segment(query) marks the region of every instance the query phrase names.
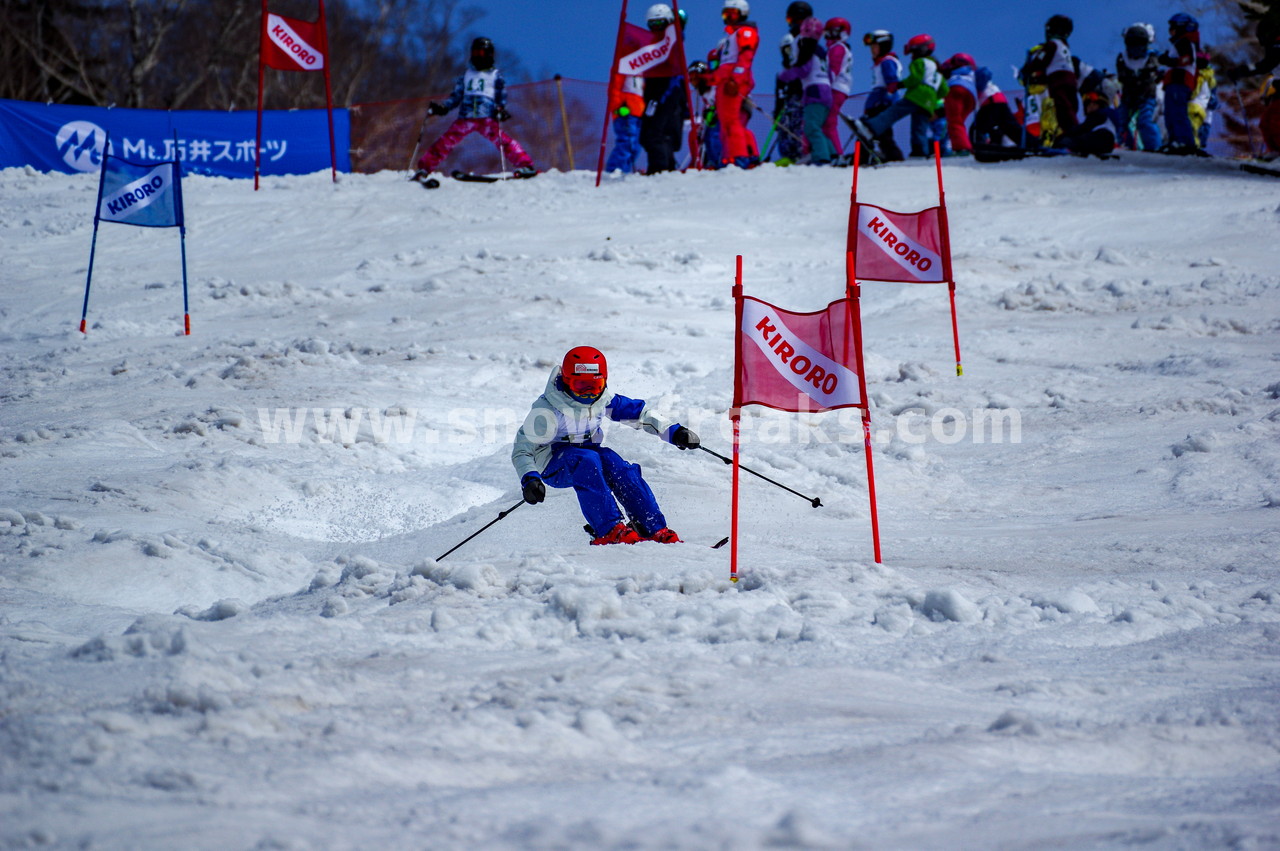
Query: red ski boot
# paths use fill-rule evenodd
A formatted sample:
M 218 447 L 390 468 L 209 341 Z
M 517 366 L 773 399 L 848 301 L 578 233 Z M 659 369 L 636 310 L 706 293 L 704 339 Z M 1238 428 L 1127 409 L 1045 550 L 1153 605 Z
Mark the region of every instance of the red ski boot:
M 591 539 L 591 545 L 628 544 L 634 544 L 642 540 L 634 529 L 623 523 L 618 523 L 607 534 Z

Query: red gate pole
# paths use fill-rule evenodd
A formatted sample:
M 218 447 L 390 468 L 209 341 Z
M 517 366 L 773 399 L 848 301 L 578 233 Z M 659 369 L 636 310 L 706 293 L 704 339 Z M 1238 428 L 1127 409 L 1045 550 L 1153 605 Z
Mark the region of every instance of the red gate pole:
M 957 376 L 962 376 L 963 372 L 960 349 L 956 303 L 956 286 L 952 268 L 948 218 L 946 209 L 942 173 L 940 142 L 934 141 L 934 150 L 939 196 L 940 223 L 942 240 L 944 272 L 948 284 L 952 324 Z
M 607 90 L 612 87 L 613 75 L 617 73 L 617 69 L 621 58 L 622 36 L 626 21 L 628 0 L 623 0 L 621 10 L 613 60 L 609 72 Z M 597 174 L 595 186 L 600 186 L 605 160 L 608 131 L 611 116 L 609 112 L 608 94 L 606 94 L 606 106 L 598 159 Z
M 742 270 L 743 258 L 739 254 L 736 259 L 736 272 L 733 292 L 735 303 L 734 349 L 735 353 L 734 372 L 734 391 L 733 404 L 730 414 L 733 428 L 732 457 L 731 547 L 730 552 L 731 571 L 730 581 L 736 583 L 738 579 L 739 486 L 740 476 L 740 437 L 742 354 L 742 339 L 741 328 L 742 324 L 743 302 Z

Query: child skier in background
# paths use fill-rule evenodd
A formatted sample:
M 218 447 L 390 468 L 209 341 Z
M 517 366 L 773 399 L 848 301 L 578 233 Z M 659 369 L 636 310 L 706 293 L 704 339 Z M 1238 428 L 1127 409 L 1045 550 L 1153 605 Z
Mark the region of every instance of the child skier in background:
M 609 110 L 613 120 L 614 144 L 605 166 L 606 171 L 620 171 L 624 174 L 633 173 L 641 150 L 639 137 L 641 117 L 644 109 L 643 88 L 643 77 L 621 74 L 615 68 L 609 90 Z
M 977 93 L 978 109 L 974 119 L 973 136 L 979 145 L 1005 146 L 1007 140 L 1008 145 L 1024 147 L 1037 147 L 1038 139 L 1024 140 L 1027 131 L 1018 122 L 1009 106 L 1007 98 L 994 82 L 992 73 L 988 67 L 984 66 L 975 70 L 975 89 Z
M 704 168 L 714 170 L 722 167 L 722 152 L 721 130 L 717 113 L 716 94 L 714 75 L 707 62 L 697 60 L 689 65 L 690 84 L 695 97 L 695 113 L 698 119 L 698 141 Z
M 972 147 L 966 122 L 977 106 L 976 63 L 971 55 L 957 52 L 939 67 L 948 82 L 949 88 L 944 101 L 947 129 L 952 152 L 957 155 L 967 156 L 972 154 Z
M 1212 65 L 1210 55 L 1205 51 L 1200 51 L 1197 57 L 1198 66 L 1197 79 L 1188 109 L 1196 145 L 1203 153 L 1212 132 L 1213 114 L 1218 107 L 1216 71 Z
M 872 60 L 872 85 L 864 103 L 864 111 L 861 117 L 864 123 L 890 108 L 900 97 L 899 91 L 902 77 L 902 63 L 893 52 L 894 36 L 888 30 L 878 29 L 865 34 L 862 41 L 869 49 Z M 904 157 L 890 129 L 876 138 L 881 160 L 886 162 L 901 161 Z M 863 152 L 863 165 L 870 159 L 870 150 Z
M 1117 146 L 1118 134 L 1114 119 L 1114 111 L 1106 95 L 1100 91 L 1091 91 L 1083 96 L 1086 119 L 1080 124 L 1075 134 L 1063 138 L 1063 145 L 1073 153 L 1083 155 L 1093 155 L 1104 157 L 1112 153 Z
M 557 488 L 573 488 L 591 531 L 593 545 L 632 544 L 645 540 L 663 543 L 679 543 L 681 539 L 669 526 L 639 466 L 625 461 L 619 454 L 603 445 L 603 423 L 606 418 L 655 435 L 683 450 L 700 448 L 697 436 L 682 425 L 671 423 L 650 411 L 643 400 L 620 396 L 609 389 L 606 357 L 594 347 L 578 346 L 566 353 L 560 366 L 554 367 L 543 394 L 536 400 L 514 440 L 512 458 L 526 503 L 537 504 L 545 498 L 547 484 Z
M 424 181 L 468 134 L 478 132 L 500 149 L 506 161 L 515 170 L 516 177 L 533 177 L 537 173 L 532 160 L 520 144 L 501 128 L 501 122 L 511 119 L 506 107 L 505 84 L 501 73 L 495 66 L 495 49 L 491 39 L 480 37 L 473 40 L 470 51 L 470 67 L 456 82 L 452 94 L 444 103 L 431 102 L 427 111 L 432 115 L 445 115 L 457 107 L 459 115 L 445 132 L 420 158 L 413 180 Z
M 948 91 L 948 86 L 932 56 L 935 46 L 934 39 L 925 33 L 911 38 L 904 47 L 912 57 L 907 77 L 902 83 L 903 97 L 883 112 L 867 121 L 856 119 L 853 126 L 863 144 L 870 145 L 900 119 L 911 116 L 911 156 L 927 157 L 932 123 Z
M 714 52 L 714 72 L 715 98 L 720 130 L 721 151 L 717 161 L 745 168 L 758 164 L 759 154 L 754 136 L 746 124 L 749 113 L 746 105 L 754 86 L 752 67 L 759 44 L 758 29 L 748 18 L 750 10 L 747 0 L 724 0 L 721 15 L 726 34 Z
M 1116 58 L 1117 76 L 1122 87 L 1119 120 L 1122 144 L 1135 151 L 1140 141 L 1143 150 L 1154 151 L 1160 147 L 1160 130 L 1155 118 L 1158 105 L 1157 90 L 1162 72 L 1157 59 L 1158 55 L 1152 48 L 1154 29 L 1151 24 L 1139 22 L 1131 25 L 1123 33 L 1125 48 Z M 1136 136 L 1129 128 L 1131 121 L 1136 124 Z
M 1168 142 L 1163 151 L 1173 154 L 1191 154 L 1196 152 L 1195 137 L 1189 113 L 1190 98 L 1198 76 L 1197 57 L 1200 36 L 1198 22 L 1191 14 L 1177 13 L 1169 19 L 1169 36 L 1174 53 L 1160 56 L 1159 63 L 1169 68 L 1164 77 L 1164 111 Z
M 851 24 L 845 18 L 835 17 L 826 22 L 824 36 L 827 48 L 827 60 L 832 100 L 831 107 L 823 127 L 823 131 L 835 149 L 839 157 L 843 152 L 843 145 L 839 136 L 839 117 L 844 103 L 852 92 L 852 50 L 848 42 L 851 31 Z
M 802 86 L 801 104 L 803 111 L 804 135 L 810 146 L 810 165 L 829 165 L 840 152 L 831 142 L 824 131 L 824 126 L 831 109 L 832 97 L 825 49 L 820 42 L 824 26 L 818 18 L 809 16 L 801 25 L 797 47 L 796 63 L 780 72 L 777 79 L 784 84 L 798 81 Z
M 1063 135 L 1072 136 L 1078 127 L 1078 80 L 1068 41 L 1074 27 L 1072 19 L 1063 15 L 1052 15 L 1045 24 L 1045 40 L 1040 50 L 1035 52 L 1025 68 L 1031 78 L 1042 75 L 1049 99 L 1053 103 L 1056 126 Z

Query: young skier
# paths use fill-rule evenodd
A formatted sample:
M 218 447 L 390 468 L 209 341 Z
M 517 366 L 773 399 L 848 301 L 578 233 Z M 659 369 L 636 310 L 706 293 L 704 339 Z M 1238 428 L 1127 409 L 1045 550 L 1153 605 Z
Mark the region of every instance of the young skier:
M 1169 19 L 1169 36 L 1174 52 L 1159 57 L 1160 64 L 1169 68 L 1164 77 L 1164 111 L 1168 142 L 1162 151 L 1173 154 L 1194 154 L 1196 149 L 1194 132 L 1188 109 L 1198 72 L 1197 57 L 1200 37 L 1198 21 L 1191 15 L 1178 12 Z
M 810 145 L 810 165 L 829 165 L 839 154 L 839 150 L 831 143 L 823 129 L 831 107 L 831 89 L 825 49 L 819 40 L 823 32 L 823 23 L 812 15 L 802 23 L 797 43 L 798 51 L 795 64 L 779 73 L 778 80 L 784 84 L 798 81 L 802 87 L 802 100 L 804 136 Z
M 829 71 L 832 102 L 823 130 L 835 149 L 838 155 L 843 153 L 843 145 L 839 136 L 839 116 L 844 103 L 852 92 L 852 50 L 848 42 L 851 32 L 851 24 L 846 18 L 835 17 L 828 20 L 825 25 L 824 37 L 827 49 L 827 62 Z
M 911 156 L 929 156 L 928 145 L 932 123 L 948 91 L 948 85 L 938 69 L 938 63 L 931 57 L 935 47 L 934 39 L 925 33 L 911 38 L 904 47 L 913 58 L 909 66 L 908 75 L 902 84 L 904 96 L 883 112 L 867 121 L 855 120 L 854 129 L 864 144 L 870 145 L 900 119 L 911 116 Z
M 1025 68 L 1032 76 L 1043 74 L 1048 97 L 1053 103 L 1057 126 L 1063 134 L 1069 136 L 1075 133 L 1079 122 L 1077 113 L 1079 109 L 1078 80 L 1068 41 L 1073 31 L 1073 19 L 1063 15 L 1052 15 L 1045 24 L 1045 40 L 1040 51 L 1036 52 Z
M 669 526 L 639 468 L 603 445 L 603 423 L 606 418 L 658 436 L 682 450 L 700 447 L 696 434 L 651 412 L 644 401 L 619 395 L 609 389 L 606 357 L 596 348 L 580 346 L 567 351 L 560 366 L 553 369 L 543 394 L 536 400 L 514 440 L 512 457 L 526 503 L 535 504 L 544 501 L 547 485 L 558 488 L 573 488 L 591 531 L 593 545 L 632 544 L 646 540 L 662 543 L 679 543 L 681 539 Z
M 873 78 L 871 88 L 865 100 L 862 118 L 865 122 L 885 111 L 900 98 L 899 90 L 902 76 L 902 63 L 893 52 L 894 36 L 888 30 L 878 29 L 864 34 L 863 41 L 871 53 Z M 890 128 L 876 139 L 882 161 L 900 161 L 904 158 Z M 863 165 L 870 160 L 869 151 L 863 153 Z
M 1156 53 L 1152 48 L 1155 32 L 1152 24 L 1137 22 L 1126 28 L 1123 34 L 1125 49 L 1116 58 L 1117 76 L 1122 88 L 1120 108 L 1120 128 L 1123 145 L 1135 151 L 1140 141 L 1143 150 L 1154 152 L 1160 147 L 1160 130 L 1155 118 L 1158 105 L 1157 93 L 1161 72 Z M 1136 126 L 1136 138 L 1129 126 L 1132 121 Z
M 473 132 L 478 132 L 500 149 L 518 177 L 533 177 L 537 173 L 532 160 L 520 144 L 502 129 L 501 122 L 511 119 L 506 107 L 505 84 L 500 70 L 495 67 L 495 49 L 491 39 L 480 37 L 473 40 L 470 51 L 470 67 L 457 81 L 450 97 L 443 103 L 431 102 L 427 111 L 432 115 L 444 115 L 457 108 L 460 113 L 447 130 L 420 158 L 414 180 L 425 181 L 461 140 Z
M 673 171 L 677 168 L 676 155 L 682 148 L 683 123 L 688 116 L 685 82 L 682 76 L 665 77 L 645 77 L 643 84 L 644 111 L 640 127 L 640 143 L 647 155 L 646 174 Z M 656 38 L 661 38 L 667 28 L 676 22 L 676 16 L 671 7 L 663 2 L 649 7 L 646 17 L 648 28 Z
M 1006 141 L 1014 146 L 1023 146 L 1025 130 L 1016 119 L 1008 104 L 1007 98 L 994 82 L 992 72 L 984 65 L 975 71 L 975 86 L 977 93 L 978 109 L 974 119 L 974 137 L 979 145 L 1005 146 Z M 1034 147 L 1039 143 L 1032 139 L 1029 146 Z
M 1117 145 L 1118 133 L 1115 125 L 1113 109 L 1106 96 L 1101 91 L 1091 91 L 1083 96 L 1086 119 L 1079 125 L 1075 134 L 1063 138 L 1064 146 L 1073 153 L 1083 155 L 1094 155 L 1102 157 L 1112 153 Z
M 749 113 L 744 110 L 745 103 L 754 87 L 752 66 L 759 44 L 759 35 L 755 24 L 748 20 L 749 6 L 747 0 L 723 0 L 722 17 L 725 27 L 725 36 L 716 48 L 714 73 L 715 95 L 721 130 L 721 160 L 725 165 L 732 164 L 742 168 L 748 168 L 758 163 L 758 152 L 756 142 L 746 123 Z
M 640 140 L 640 124 L 644 106 L 642 77 L 620 74 L 615 68 L 609 88 L 609 111 L 613 118 L 614 144 L 605 166 L 606 172 L 621 171 L 624 175 L 635 172 L 635 164 L 641 151 Z
M 783 84 L 780 80 L 776 88 L 775 116 L 782 116 L 778 122 L 779 140 L 779 149 L 783 156 L 777 163 L 781 165 L 798 161 L 810 151 L 807 141 L 804 137 L 804 119 L 803 86 L 797 79 Z M 788 5 L 785 15 L 788 30 L 781 40 L 782 64 L 784 69 L 789 69 L 799 64 L 799 47 L 800 29 L 804 21 L 814 16 L 812 6 L 804 0 L 795 0 Z
M 972 155 L 972 148 L 966 122 L 977 106 L 978 94 L 976 82 L 976 62 L 970 54 L 957 53 L 941 64 L 940 69 L 950 86 L 944 101 L 947 129 L 952 151 L 957 155 Z
M 1212 63 L 1212 58 L 1207 51 L 1202 50 L 1197 54 L 1198 69 L 1196 85 L 1192 94 L 1188 109 L 1196 144 L 1202 154 L 1207 155 L 1205 150 L 1212 132 L 1213 116 L 1218 107 L 1216 70 Z

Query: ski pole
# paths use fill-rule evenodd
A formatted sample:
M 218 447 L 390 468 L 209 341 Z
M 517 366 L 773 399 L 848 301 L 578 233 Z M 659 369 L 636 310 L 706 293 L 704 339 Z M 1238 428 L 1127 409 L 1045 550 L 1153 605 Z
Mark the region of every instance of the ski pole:
M 500 512 L 496 518 L 460 542 L 436 559 L 437 562 L 443 560 L 452 553 L 474 538 L 478 536 L 489 528 L 524 504 L 524 499 L 504 511 Z
M 416 170 L 416 165 L 426 126 L 431 115 L 429 110 L 424 116 L 422 121 L 416 143 L 407 169 L 412 172 Z
M 809 497 L 766 476 L 744 465 L 739 464 L 739 468 L 744 471 L 752 474 L 784 490 L 801 497 L 809 502 L 815 508 L 821 507 L 822 503 L 818 497 Z M 726 464 L 733 464 L 732 459 L 718 453 L 703 446 L 699 446 L 699 448 L 721 460 Z

